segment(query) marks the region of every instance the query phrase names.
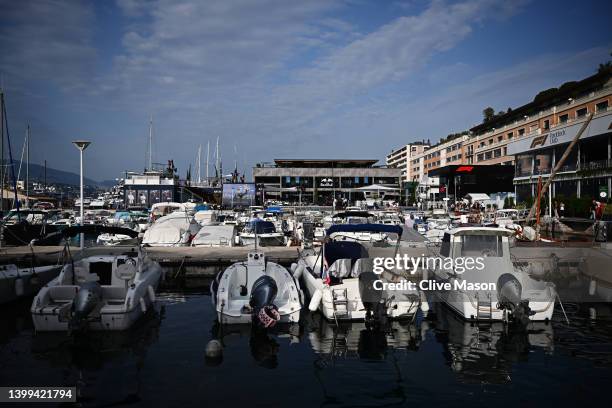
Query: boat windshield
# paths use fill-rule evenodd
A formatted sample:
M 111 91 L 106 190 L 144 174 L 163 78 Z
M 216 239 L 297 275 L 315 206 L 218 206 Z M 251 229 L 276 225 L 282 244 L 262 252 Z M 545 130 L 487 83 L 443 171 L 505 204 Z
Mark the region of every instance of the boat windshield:
M 502 257 L 503 255 L 502 237 L 498 235 L 465 235 L 461 237 L 461 257 L 478 257 L 482 256 L 491 257 Z

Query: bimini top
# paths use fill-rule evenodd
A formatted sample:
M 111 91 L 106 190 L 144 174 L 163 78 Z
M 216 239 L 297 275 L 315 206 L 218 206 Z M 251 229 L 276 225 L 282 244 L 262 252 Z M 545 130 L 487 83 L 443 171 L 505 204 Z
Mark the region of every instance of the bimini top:
M 274 223 L 268 221 L 264 221 L 260 219 L 255 219 L 257 220 L 252 220 L 250 223 L 251 231 L 254 233 L 260 234 L 271 233 L 276 233 L 276 229 Z
M 97 225 L 94 224 L 92 225 L 74 226 L 66 228 L 61 231 L 61 235 L 67 238 L 76 236 L 81 233 L 90 234 L 101 234 L 105 233 L 112 234 L 118 234 L 130 236 L 132 238 L 136 238 L 139 234 L 137 231 L 127 228 L 109 226 Z
M 515 234 L 515 231 L 507 228 L 499 227 L 468 226 L 466 227 L 457 227 L 447 232 L 451 235 L 487 235 L 494 236 L 492 235 L 501 236 L 511 236 Z
M 397 225 L 373 224 L 336 224 L 327 229 L 327 237 L 335 233 L 344 232 L 368 232 L 391 233 L 397 234 L 401 237 L 403 230 L 401 226 Z
M 279 206 L 270 206 L 264 211 L 271 213 L 283 213 L 283 209 Z
M 366 211 L 347 211 L 345 212 L 340 212 L 332 215 L 333 218 L 341 218 L 356 217 L 360 217 L 367 218 L 374 217 L 374 215 Z

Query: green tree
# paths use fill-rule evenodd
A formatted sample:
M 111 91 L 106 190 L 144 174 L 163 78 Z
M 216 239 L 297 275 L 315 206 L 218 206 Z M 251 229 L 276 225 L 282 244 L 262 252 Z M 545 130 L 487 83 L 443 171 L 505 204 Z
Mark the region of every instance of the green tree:
M 492 107 L 488 107 L 483 110 L 483 122 L 486 122 L 494 118 L 495 116 L 495 112 L 493 108 Z

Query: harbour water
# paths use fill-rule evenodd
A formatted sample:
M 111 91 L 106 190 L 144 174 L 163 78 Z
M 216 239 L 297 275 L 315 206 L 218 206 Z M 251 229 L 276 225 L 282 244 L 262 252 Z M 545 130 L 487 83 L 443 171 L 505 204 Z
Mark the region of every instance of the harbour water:
M 278 327 L 273 333 L 254 333 L 248 328 L 218 328 L 209 293 L 177 290 L 159 293 L 159 309 L 126 333 L 92 333 L 73 338 L 64 333 L 34 333 L 27 300 L 0 309 L 0 383 L 4 385 L 78 386 L 78 406 L 91 407 L 126 406 L 239 406 L 346 407 L 430 405 L 435 406 L 571 406 L 605 399 L 612 379 L 612 309 L 609 304 L 565 304 L 569 326 L 558 309 L 551 323 L 531 323 L 526 330 L 509 329 L 500 324 L 477 325 L 460 320 L 441 304 L 435 303 L 427 318 L 419 314 L 414 322 L 395 322 L 385 334 L 367 331 L 362 323 L 336 325 L 325 321 L 317 314 L 305 314 L 299 326 Z M 213 338 L 220 339 L 224 348 L 221 362 L 205 359 L 206 344 Z

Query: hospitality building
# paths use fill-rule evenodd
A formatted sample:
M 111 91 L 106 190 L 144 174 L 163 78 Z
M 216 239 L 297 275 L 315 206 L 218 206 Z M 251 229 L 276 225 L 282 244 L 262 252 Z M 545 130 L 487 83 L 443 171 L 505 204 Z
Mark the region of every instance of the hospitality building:
M 334 198 L 346 198 L 349 202 L 364 198 L 364 192 L 370 188 L 383 187 L 385 197 L 399 199 L 401 169 L 387 166 L 377 166 L 377 159 L 275 159 L 273 163 L 259 163 L 253 169 L 253 179 L 257 186 L 258 194 L 262 200 L 275 199 L 283 201 L 323 204 L 331 204 Z

